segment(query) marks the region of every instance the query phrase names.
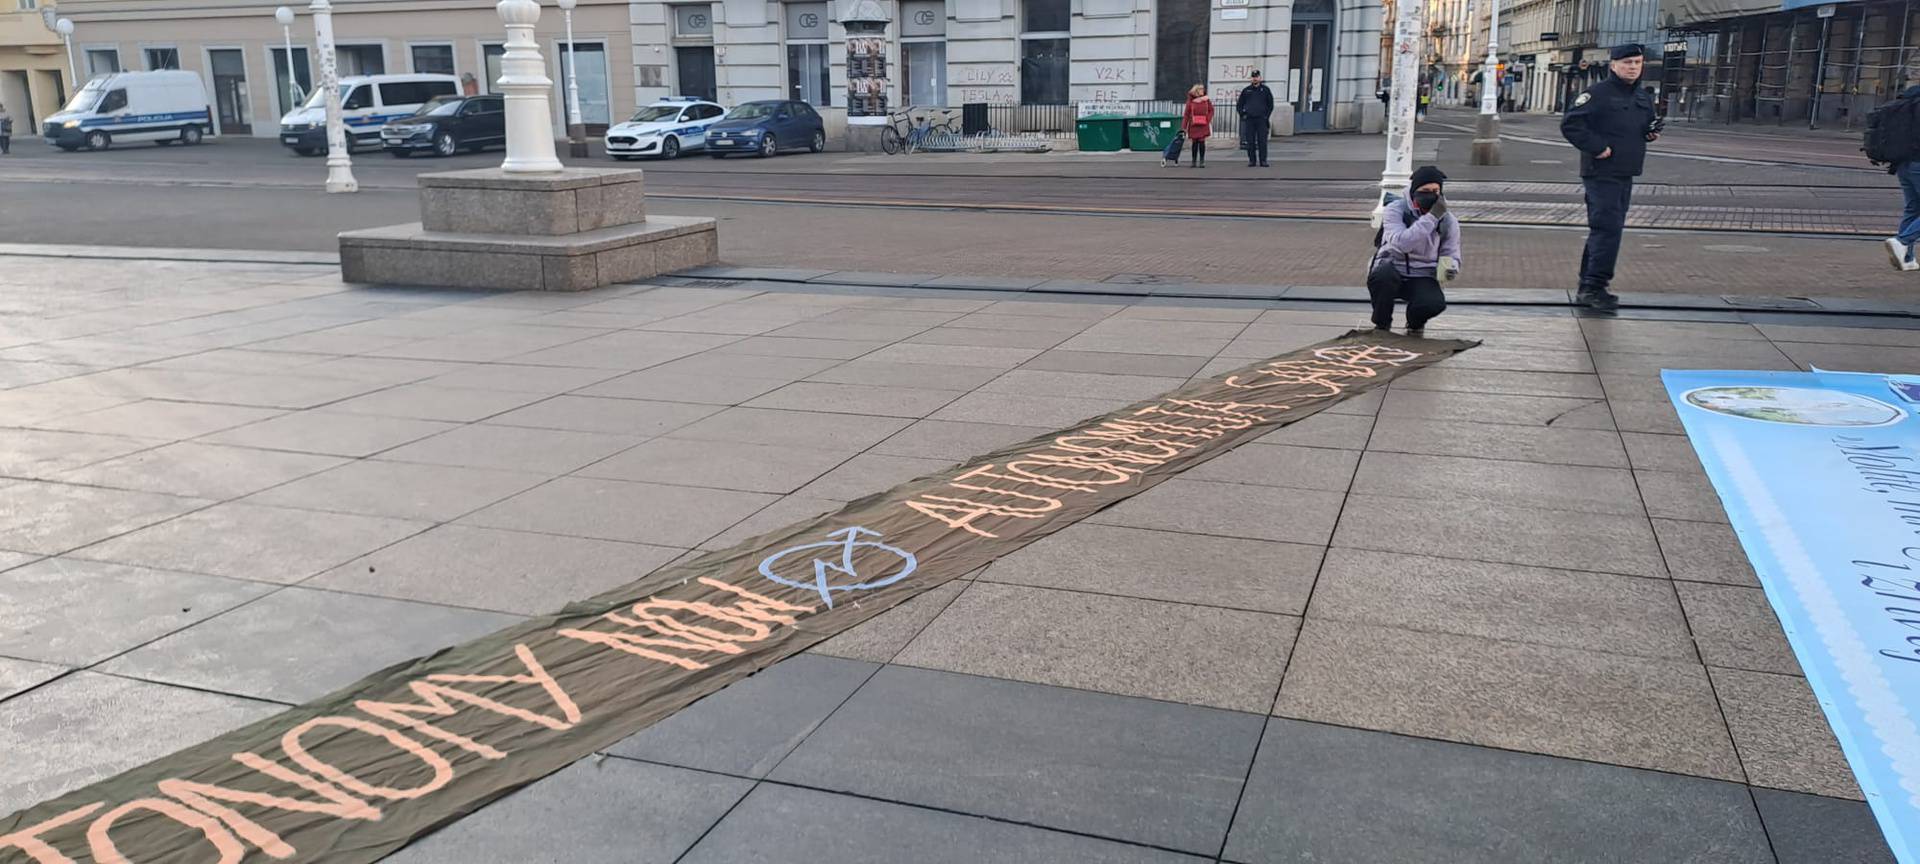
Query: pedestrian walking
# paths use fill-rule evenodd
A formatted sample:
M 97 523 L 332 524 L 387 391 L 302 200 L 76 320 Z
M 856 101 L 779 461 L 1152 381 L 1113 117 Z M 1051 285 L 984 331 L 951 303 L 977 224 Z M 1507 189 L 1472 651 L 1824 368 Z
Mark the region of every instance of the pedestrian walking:
M 1590 231 L 1582 255 L 1576 301 L 1596 310 L 1611 311 L 1618 308 L 1618 297 L 1608 290 L 1614 274 L 1635 177 L 1642 174 L 1648 143 L 1657 140 L 1663 122 L 1657 117 L 1653 95 L 1639 85 L 1644 66 L 1644 51 L 1639 44 L 1620 45 L 1610 51 L 1610 76 L 1581 93 L 1566 112 L 1561 125 L 1562 135 L 1581 152 L 1581 173 Z
M 1896 235 L 1883 241 L 1894 269 L 1909 272 L 1920 270 L 1920 261 L 1916 261 L 1914 245 L 1920 241 L 1920 55 L 1916 55 L 1904 69 L 1905 90 L 1896 99 L 1870 113 L 1863 149 L 1873 162 L 1886 164 L 1888 172 L 1896 177 L 1903 192 L 1904 206 Z
M 1206 151 L 1206 145 L 1211 133 L 1211 125 L 1214 114 L 1214 105 L 1208 96 L 1204 85 L 1196 84 L 1189 90 L 1189 97 L 1184 110 L 1181 127 L 1190 143 L 1191 153 L 1191 167 L 1203 169 Z
M 1427 117 L 1428 110 L 1433 98 L 1431 83 L 1421 83 L 1419 91 L 1417 117 L 1417 121 L 1424 121 Z
M 1241 134 L 1248 157 L 1248 167 L 1268 167 L 1268 142 L 1271 116 L 1275 106 L 1273 94 L 1265 84 L 1259 71 L 1253 71 L 1250 75 L 1250 83 L 1239 95 L 1236 107 L 1241 125 Z
M 0 105 L 0 155 L 10 154 L 13 121 L 3 105 Z
M 1371 321 L 1377 330 L 1390 330 L 1396 301 L 1406 302 L 1406 326 L 1409 334 L 1420 335 L 1427 322 L 1447 308 L 1442 283 L 1457 276 L 1461 265 L 1460 225 L 1448 211 L 1442 188 L 1447 176 L 1436 166 L 1424 166 L 1412 172 L 1407 196 L 1389 203 L 1384 211 L 1376 251 L 1370 264 L 1367 284 L 1373 309 Z

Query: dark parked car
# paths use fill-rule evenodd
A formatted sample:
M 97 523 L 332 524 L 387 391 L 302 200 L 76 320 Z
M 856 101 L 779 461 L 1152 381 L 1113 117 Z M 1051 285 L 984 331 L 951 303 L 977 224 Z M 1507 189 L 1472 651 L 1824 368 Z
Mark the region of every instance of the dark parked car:
M 391 121 L 381 128 L 380 137 L 383 147 L 396 157 L 406 157 L 417 151 L 431 151 L 441 156 L 451 156 L 463 149 L 480 150 L 505 143 L 504 116 L 504 99 L 498 95 L 440 96 L 426 103 L 412 116 Z
M 752 153 L 765 157 L 775 155 L 782 150 L 807 149 L 816 153 L 825 150 L 824 122 L 813 107 L 802 101 L 771 100 L 744 103 L 736 107 L 723 119 L 708 128 L 705 148 L 716 159 L 732 153 Z

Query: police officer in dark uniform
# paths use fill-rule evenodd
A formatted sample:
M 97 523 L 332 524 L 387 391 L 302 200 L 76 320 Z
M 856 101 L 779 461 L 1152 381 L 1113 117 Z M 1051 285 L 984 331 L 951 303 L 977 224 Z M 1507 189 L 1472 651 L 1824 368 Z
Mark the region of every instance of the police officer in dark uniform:
M 1274 97 L 1271 91 L 1264 83 L 1260 72 L 1254 70 L 1250 75 L 1250 84 L 1242 90 L 1237 100 L 1236 108 L 1241 124 L 1243 143 L 1247 150 L 1249 167 L 1268 167 L 1268 156 L 1269 122 L 1275 106 Z
M 1639 85 L 1645 63 L 1642 46 L 1630 43 L 1611 50 L 1611 75 L 1577 97 L 1565 114 L 1561 125 L 1563 136 L 1581 152 L 1581 171 L 1590 230 L 1582 257 L 1577 301 L 1602 312 L 1618 309 L 1618 298 L 1607 289 L 1614 274 L 1635 177 L 1642 173 L 1648 143 L 1657 140 L 1661 126 L 1652 93 Z

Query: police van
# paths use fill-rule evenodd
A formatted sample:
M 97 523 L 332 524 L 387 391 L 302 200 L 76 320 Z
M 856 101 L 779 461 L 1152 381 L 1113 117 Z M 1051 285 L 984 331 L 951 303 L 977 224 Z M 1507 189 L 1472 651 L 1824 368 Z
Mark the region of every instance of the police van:
M 198 144 L 205 135 L 213 134 L 212 112 L 199 74 L 184 69 L 107 73 L 89 80 L 60 111 L 48 116 L 41 127 L 47 144 L 70 152 L 79 149 L 104 150 L 116 143 L 145 142 Z
M 339 80 L 343 117 L 349 136 L 348 146 L 381 146 L 380 131 L 387 122 L 414 115 L 421 106 L 439 96 L 451 96 L 459 92 L 459 80 L 450 74 L 390 74 L 346 77 Z M 304 157 L 324 153 L 327 147 L 324 91 L 317 88 L 305 104 L 285 114 L 281 121 L 280 142 Z

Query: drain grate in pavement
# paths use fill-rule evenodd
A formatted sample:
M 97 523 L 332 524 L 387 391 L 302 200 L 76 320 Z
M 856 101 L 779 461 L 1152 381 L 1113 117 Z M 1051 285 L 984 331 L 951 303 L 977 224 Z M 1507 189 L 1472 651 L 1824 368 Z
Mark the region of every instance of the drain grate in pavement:
M 1819 304 L 1808 298 L 1776 296 L 1756 296 L 1722 295 L 1721 299 L 1730 305 L 1751 308 L 1790 309 L 1815 309 L 1820 308 Z
M 1110 276 L 1101 281 L 1108 283 L 1149 285 L 1166 284 L 1188 284 L 1195 282 L 1195 277 L 1180 275 L 1156 274 L 1139 274 L 1123 273 Z

